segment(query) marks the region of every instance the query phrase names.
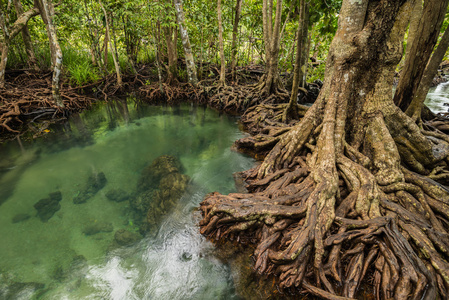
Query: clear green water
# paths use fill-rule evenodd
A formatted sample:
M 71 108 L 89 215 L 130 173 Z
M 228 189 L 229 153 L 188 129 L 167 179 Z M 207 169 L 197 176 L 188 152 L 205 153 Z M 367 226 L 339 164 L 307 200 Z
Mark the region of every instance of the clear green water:
M 0 298 L 9 295 L 15 299 L 236 299 L 229 268 L 211 256 L 212 246 L 197 232 L 198 213 L 195 209 L 206 193 L 213 191 L 228 193 L 235 190 L 232 173 L 250 168 L 254 160 L 229 150 L 233 142 L 242 136 L 234 119 L 203 108 L 188 106 L 173 108 L 148 106 L 129 100 L 127 104 L 119 101 L 96 107 L 78 116 L 74 116 L 65 124 L 51 127 L 49 133 L 31 142 L 14 141 L 0 146 Z M 129 247 L 110 247 L 117 229 L 139 230 L 129 217 L 130 206 L 128 201 L 111 202 L 104 196 L 110 189 L 119 188 L 131 192 L 135 190 L 141 171 L 157 157 L 166 153 L 179 158 L 191 180 L 189 187 L 173 210 L 160 222 L 157 232 L 147 235 L 138 243 Z M 84 204 L 74 204 L 71 199 L 78 194 L 92 172 L 104 172 L 107 179 L 107 185 Z M 61 208 L 45 224 L 36 215 L 35 203 L 57 190 L 62 192 Z M 84 227 L 97 222 L 107 222 L 113 224 L 113 231 L 89 235 L 83 233 Z M 11 220 L 18 214 L 28 214 L 31 218 L 15 223 Z M 35 285 L 29 283 L 46 284 L 35 292 Z

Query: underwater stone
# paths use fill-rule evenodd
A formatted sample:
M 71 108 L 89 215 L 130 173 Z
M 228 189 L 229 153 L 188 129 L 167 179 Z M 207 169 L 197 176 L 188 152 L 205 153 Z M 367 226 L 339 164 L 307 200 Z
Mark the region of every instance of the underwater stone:
M 149 208 L 153 198 L 153 193 L 155 193 L 151 190 L 145 192 L 143 192 L 138 195 L 135 197 L 130 198 L 130 206 L 134 209 L 140 212 L 145 213 Z
M 86 235 L 94 235 L 101 232 L 112 232 L 113 230 L 113 226 L 111 223 L 105 222 L 94 222 L 93 224 L 89 225 L 83 229 L 83 233 Z
M 151 230 L 177 203 L 184 193 L 188 185 L 190 177 L 181 173 L 182 167 L 181 163 L 177 157 L 167 155 L 163 155 L 155 159 L 152 164 L 143 170 L 137 186 L 137 196 L 130 199 L 130 204 L 132 208 L 140 213 L 140 217 L 135 219 L 136 223 L 139 224 L 140 232 L 143 234 Z
M 61 207 L 59 203 L 62 199 L 62 195 L 58 190 L 57 192 L 51 193 L 49 194 L 49 198 L 45 198 L 40 200 L 35 204 L 34 203 L 34 208 L 38 211 L 37 215 L 41 220 L 43 222 L 47 222 L 56 212 L 60 210 Z
M 121 230 L 116 231 L 114 237 L 116 242 L 121 246 L 128 246 L 133 244 L 137 242 L 143 238 L 140 234 L 132 232 L 129 231 L 124 229 L 119 229 Z
M 178 173 L 182 171 L 182 167 L 181 163 L 178 158 L 173 156 L 167 155 L 162 155 L 154 160 L 151 165 L 147 167 L 142 171 L 141 176 L 138 183 L 138 190 L 143 191 L 147 190 L 151 188 L 157 187 L 159 181 L 164 177 L 172 173 Z
M 100 173 L 90 175 L 85 186 L 84 190 L 80 191 L 73 199 L 73 203 L 76 204 L 81 204 L 87 202 L 87 200 L 94 196 L 94 195 L 106 185 L 107 181 L 107 180 L 104 173 L 102 172 L 98 172 Z
M 124 191 L 121 189 L 111 189 L 113 190 L 109 190 L 106 194 L 106 198 L 107 196 L 108 200 L 116 202 L 121 202 L 125 201 L 129 199 L 129 195 Z
M 35 293 L 37 290 L 41 290 L 45 288 L 45 284 L 41 283 L 31 282 L 14 282 L 5 286 L 0 284 L 0 299 L 10 300 L 23 299 L 33 299 L 33 296 L 36 296 Z
M 17 223 L 22 222 L 29 219 L 30 217 L 30 215 L 25 213 L 21 213 L 16 215 L 12 218 L 12 223 Z
M 91 176 L 89 176 L 88 183 L 89 186 L 88 189 L 91 190 L 96 193 L 96 192 L 100 190 L 106 185 L 107 181 L 107 180 L 104 173 L 102 172 L 97 173 L 99 174 L 91 174 Z
M 59 191 L 55 191 L 57 192 L 53 192 L 49 194 L 49 198 L 53 201 L 58 201 L 58 202 L 62 200 L 62 193 Z

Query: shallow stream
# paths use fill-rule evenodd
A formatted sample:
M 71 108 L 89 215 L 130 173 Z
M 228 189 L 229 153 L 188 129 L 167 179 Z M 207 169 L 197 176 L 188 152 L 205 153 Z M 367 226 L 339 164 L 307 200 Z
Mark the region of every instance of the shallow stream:
M 195 209 L 206 193 L 213 191 L 224 193 L 236 191 L 232 173 L 250 168 L 255 161 L 229 149 L 232 143 L 243 135 L 239 130 L 235 119 L 204 108 L 187 105 L 173 108 L 149 106 L 129 99 L 96 106 L 91 110 L 70 118 L 66 124 L 49 127 L 46 135 L 31 142 L 15 141 L 0 145 L 0 299 L 236 299 L 229 267 L 213 257 L 211 244 L 200 235 L 197 228 L 198 214 Z M 134 220 L 130 201 L 117 202 L 108 200 L 108 191 L 119 188 L 129 194 L 133 194 L 142 171 L 161 155 L 177 157 L 183 166 L 182 173 L 189 176 L 189 184 L 182 196 L 170 210 L 142 240 L 129 246 L 120 246 L 114 243 L 114 233 L 121 228 L 136 234 L 140 231 Z M 84 192 L 89 175 L 103 173 L 107 181 L 103 188 L 89 194 L 85 203 L 76 204 L 72 201 Z M 56 211 L 44 216 L 38 214 L 35 204 L 41 199 L 51 199 L 59 191 L 62 198 L 59 203 L 48 205 Z M 102 223 L 99 230 L 88 230 Z
M 0 145 L 0 299 L 225 299 L 239 299 L 234 290 L 231 269 L 212 255 L 213 246 L 198 233 L 199 214 L 195 209 L 209 191 L 225 193 L 236 191 L 232 173 L 248 169 L 254 164 L 253 160 L 230 150 L 231 143 L 244 135 L 239 130 L 235 119 L 204 108 L 187 105 L 176 107 L 149 106 L 131 98 L 98 105 L 82 114 L 72 116 L 68 122 L 45 129 L 46 134 L 29 142 L 18 140 Z M 143 237 L 140 241 L 125 246 L 115 243 L 115 233 L 123 229 L 136 235 L 141 232 L 130 200 L 135 194 L 142 171 L 163 154 L 178 159 L 182 166 L 181 173 L 188 176 L 189 183 L 182 195 L 166 212 Z M 426 103 L 434 112 L 447 112 L 449 100 L 449 82 L 430 90 Z M 105 178 L 101 185 L 88 192 L 87 182 L 102 172 Z M 110 201 L 109 192 L 121 190 L 125 194 L 120 201 Z M 82 198 L 84 202 L 76 204 L 73 200 Z M 42 213 L 37 208 L 43 207 L 49 211 Z

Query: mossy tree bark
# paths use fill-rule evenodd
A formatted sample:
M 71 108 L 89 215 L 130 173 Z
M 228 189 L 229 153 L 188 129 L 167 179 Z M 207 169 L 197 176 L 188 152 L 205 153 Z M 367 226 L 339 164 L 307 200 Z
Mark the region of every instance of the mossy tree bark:
M 414 0 L 344 0 L 340 13 L 337 32 L 331 45 L 328 57 L 325 82 L 318 99 L 296 126 L 278 132 L 275 145 L 258 167 L 244 173 L 250 193 L 223 195 L 217 193 L 209 194 L 201 204 L 203 218 L 200 224 L 202 233 L 215 238 L 235 238 L 239 241 L 249 238 L 257 240 L 254 254 L 256 272 L 261 273 L 277 274 L 280 289 L 302 289 L 326 299 L 344 299 L 356 297 L 361 283 L 368 280 L 368 274 L 373 274 L 373 291 L 378 299 L 426 299 L 447 298 L 449 289 L 449 190 L 435 181 L 447 177 L 449 145 L 443 136 L 423 131 L 395 105 L 391 94 L 393 78 L 403 50 L 402 43 L 413 6 Z

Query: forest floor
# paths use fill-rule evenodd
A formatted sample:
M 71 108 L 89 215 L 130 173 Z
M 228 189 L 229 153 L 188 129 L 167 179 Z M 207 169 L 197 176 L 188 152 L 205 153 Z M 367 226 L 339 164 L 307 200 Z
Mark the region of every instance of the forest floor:
M 72 86 L 67 78 L 62 79 L 61 94 L 65 107 L 57 107 L 52 99 L 51 88 L 51 72 L 39 73 L 29 70 L 7 70 L 5 88 L 0 89 L 0 142 L 31 132 L 33 137 L 38 136 L 52 123 L 64 120 L 71 114 L 89 108 L 94 102 L 107 100 L 112 97 L 121 97 L 133 93 L 150 103 L 174 105 L 183 102 L 192 102 L 200 104 L 207 104 L 220 111 L 236 115 L 241 115 L 249 108 L 261 103 L 272 103 L 288 101 L 285 96 L 279 98 L 261 99 L 255 88 L 258 81 L 264 72 L 263 66 L 253 65 L 238 68 L 233 78 L 229 69 L 226 80 L 227 84 L 223 85 L 218 84 L 219 72 L 219 67 L 214 65 L 204 65 L 202 74 L 206 74 L 197 86 L 176 81 L 170 84 L 160 83 L 152 65 L 139 66 L 137 74 L 123 74 L 123 86 L 118 87 L 115 74 L 111 74 L 97 81 L 81 86 Z M 444 72 L 449 73 L 449 68 L 435 76 L 433 86 L 445 81 Z M 313 102 L 319 91 L 319 86 L 314 86 L 306 102 Z M 289 82 L 291 74 L 284 74 L 284 81 Z M 291 89 L 287 87 L 286 91 Z
M 152 104 L 164 104 L 173 105 L 183 102 L 192 102 L 200 104 L 208 104 L 213 95 L 217 93 L 216 84 L 218 76 L 218 68 L 212 65 L 204 67 L 204 73 L 209 76 L 200 82 L 198 86 L 176 81 L 169 84 L 159 83 L 157 75 L 152 72 L 156 67 L 149 65 L 139 67 L 137 74 L 122 74 L 123 85 L 118 87 L 115 73 L 94 82 L 80 86 L 73 86 L 66 77 L 62 77 L 61 96 L 65 107 L 56 106 L 52 98 L 51 88 L 52 72 L 37 73 L 31 70 L 8 70 L 6 74 L 6 83 L 4 88 L 0 89 L 0 142 L 14 138 L 18 135 L 25 135 L 33 138 L 42 134 L 51 123 L 63 121 L 71 114 L 87 109 L 95 102 L 108 100 L 113 97 L 122 97 L 133 94 Z M 258 78 L 263 72 L 263 68 L 259 66 L 249 66 L 238 70 L 237 80 L 231 83 L 243 90 L 250 84 L 257 82 Z M 232 109 L 226 108 L 228 113 L 238 114 L 244 112 L 233 107 Z M 218 100 L 214 108 L 221 110 L 225 110 L 223 105 Z M 220 90 L 224 89 L 220 85 Z

